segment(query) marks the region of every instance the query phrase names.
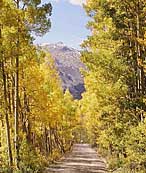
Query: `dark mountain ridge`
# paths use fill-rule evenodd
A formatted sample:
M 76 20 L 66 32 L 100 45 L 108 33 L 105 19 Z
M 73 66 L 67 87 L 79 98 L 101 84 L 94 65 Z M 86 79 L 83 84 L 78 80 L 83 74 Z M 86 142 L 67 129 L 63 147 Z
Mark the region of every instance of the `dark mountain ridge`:
M 61 42 L 57 42 L 59 43 L 52 44 L 46 43 L 47 44 L 42 44 L 41 46 L 43 50 L 50 52 L 55 61 L 55 64 L 58 70 L 59 74 L 61 78 L 63 90 L 69 89 L 70 93 L 73 95 L 74 99 L 81 99 L 81 94 L 85 91 L 83 77 L 80 72 L 80 69 L 85 69 L 85 65 L 81 62 L 80 57 L 80 52 L 77 50 L 73 48 L 71 48 L 65 45 Z

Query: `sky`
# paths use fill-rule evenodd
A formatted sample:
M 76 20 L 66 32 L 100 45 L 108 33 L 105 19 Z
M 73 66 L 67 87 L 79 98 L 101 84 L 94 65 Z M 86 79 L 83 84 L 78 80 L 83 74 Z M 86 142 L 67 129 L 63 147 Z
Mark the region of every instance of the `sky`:
M 75 48 L 79 48 L 79 46 L 82 42 L 82 41 L 86 39 L 89 34 L 89 32 L 86 28 L 86 25 L 89 19 L 86 14 L 84 8 L 83 10 L 82 3 L 85 1 L 83 0 L 45 0 L 42 2 L 51 2 L 51 3 L 53 7 L 51 19 L 51 23 L 52 25 L 50 31 L 42 37 L 37 37 L 35 41 L 35 44 L 50 43 L 56 43 L 61 41 L 62 42 L 68 46 Z

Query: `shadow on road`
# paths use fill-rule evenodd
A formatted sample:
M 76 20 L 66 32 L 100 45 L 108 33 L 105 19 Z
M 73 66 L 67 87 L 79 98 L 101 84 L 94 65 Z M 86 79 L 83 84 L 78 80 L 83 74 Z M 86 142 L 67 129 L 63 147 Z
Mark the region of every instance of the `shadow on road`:
M 106 173 L 106 165 L 104 161 L 102 159 L 92 147 L 88 144 L 75 144 L 71 153 L 56 164 L 55 165 L 51 165 L 48 169 L 47 167 L 46 173 Z

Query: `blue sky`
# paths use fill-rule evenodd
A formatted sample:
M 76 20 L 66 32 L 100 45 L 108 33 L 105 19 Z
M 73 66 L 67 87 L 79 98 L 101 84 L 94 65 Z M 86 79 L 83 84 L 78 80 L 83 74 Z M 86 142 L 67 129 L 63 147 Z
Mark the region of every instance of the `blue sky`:
M 48 1 L 52 3 L 53 9 L 51 19 L 52 26 L 49 32 L 42 37 L 37 37 L 36 41 L 35 42 L 36 44 L 47 43 L 55 43 L 61 41 L 65 43 L 67 45 L 75 48 L 79 48 L 79 46 L 82 42 L 82 41 L 86 39 L 87 35 L 89 35 L 89 31 L 86 29 L 86 25 L 89 19 L 86 15 L 86 14 L 81 4 L 85 0 L 50 0 Z M 44 0 L 44 2 L 49 2 L 46 0 Z

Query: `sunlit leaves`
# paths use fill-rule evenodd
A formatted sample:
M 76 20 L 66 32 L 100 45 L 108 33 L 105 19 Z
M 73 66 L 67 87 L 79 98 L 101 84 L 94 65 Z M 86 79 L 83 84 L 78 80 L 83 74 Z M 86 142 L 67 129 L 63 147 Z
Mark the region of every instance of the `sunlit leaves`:
M 144 161 L 145 155 L 145 150 L 143 149 L 145 145 L 145 140 L 143 135 L 145 123 L 144 121 L 145 117 L 145 104 L 144 100 L 145 96 L 145 59 L 144 61 L 145 53 L 145 28 L 144 17 L 146 5 L 143 0 L 137 1 L 131 1 L 123 0 L 125 1 L 105 0 L 87 0 L 85 7 L 86 12 L 91 19 L 87 25 L 87 27 L 91 30 L 92 34 L 83 42 L 82 46 L 84 50 L 82 54 L 82 59 L 88 67 L 89 71 L 84 73 L 85 77 L 85 85 L 86 91 L 83 95 L 83 98 L 81 102 L 81 111 L 84 116 L 84 118 L 89 138 L 91 143 L 97 143 L 102 152 L 115 159 L 113 164 L 111 161 L 110 165 L 112 168 L 126 166 L 132 167 L 131 169 L 135 171 L 145 170 L 145 165 Z

